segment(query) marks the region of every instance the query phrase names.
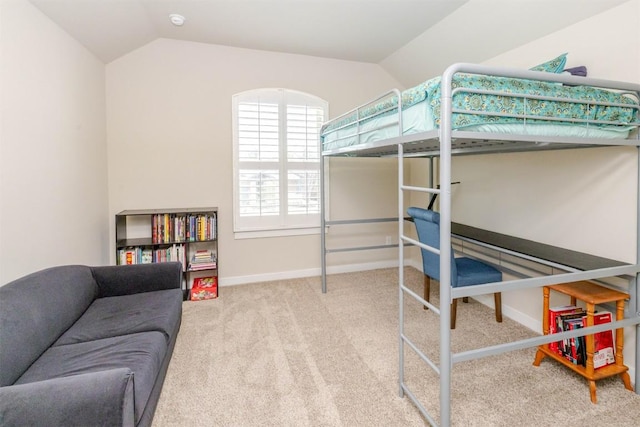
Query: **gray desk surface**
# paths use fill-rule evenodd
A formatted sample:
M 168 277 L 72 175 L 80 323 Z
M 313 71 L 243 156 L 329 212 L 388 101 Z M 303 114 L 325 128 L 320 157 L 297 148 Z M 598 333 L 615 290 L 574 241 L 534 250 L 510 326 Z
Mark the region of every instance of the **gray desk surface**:
M 627 265 L 627 263 L 600 257 L 520 238 L 477 228 L 470 226 L 457 223 L 451 223 L 451 230 L 452 234 L 485 243 L 494 246 L 548 261 L 574 268 L 580 270 L 588 270 Z

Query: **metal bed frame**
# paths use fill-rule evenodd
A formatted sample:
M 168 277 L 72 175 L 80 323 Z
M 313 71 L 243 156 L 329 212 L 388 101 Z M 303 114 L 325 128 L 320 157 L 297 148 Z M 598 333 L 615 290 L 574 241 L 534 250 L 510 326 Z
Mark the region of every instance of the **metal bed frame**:
M 337 156 L 372 157 L 397 157 L 399 186 L 398 199 L 398 217 L 364 221 L 398 221 L 398 244 L 338 249 L 342 251 L 398 247 L 399 290 L 399 393 L 401 397 L 408 396 L 431 425 L 438 425 L 435 418 L 429 414 L 405 382 L 404 366 L 407 347 L 414 351 L 425 363 L 439 375 L 440 401 L 439 409 L 440 426 L 451 425 L 451 372 L 454 364 L 515 350 L 533 347 L 556 340 L 595 333 L 604 330 L 635 326 L 635 385 L 637 394 L 640 383 L 640 149 L 639 121 L 631 124 L 636 127 L 635 136 L 628 139 L 602 139 L 512 135 L 451 130 L 452 114 L 463 112 L 453 108 L 452 97 L 456 90 L 451 87 L 455 73 L 466 73 L 517 78 L 577 85 L 583 85 L 628 92 L 640 98 L 640 85 L 636 84 L 563 75 L 459 63 L 451 66 L 442 74 L 441 89 L 441 125 L 439 129 L 410 135 L 402 135 L 402 108 L 400 91 L 394 90 L 335 119 L 354 114 L 358 116 L 357 135 L 360 135 L 360 111 L 388 95 L 398 97 L 396 124 L 400 135 L 381 141 L 361 143 L 345 148 L 323 151 L 321 158 L 321 197 L 325 201 L 325 158 Z M 451 253 L 425 245 L 404 234 L 405 207 L 404 192 L 417 191 L 439 196 L 440 225 L 441 229 L 440 248 L 451 247 L 451 159 L 453 155 L 512 152 L 591 147 L 595 146 L 632 146 L 637 148 L 638 186 L 636 218 L 637 238 L 635 263 L 590 270 L 581 270 L 537 259 L 533 261 L 559 269 L 564 272 L 540 277 L 527 277 L 490 284 L 456 288 L 451 288 Z M 453 298 L 483 295 L 496 292 L 530 288 L 581 280 L 595 280 L 621 276 L 628 284 L 628 291 L 631 297 L 626 308 L 624 320 L 549 336 L 543 336 L 457 353 L 451 351 L 450 304 Z M 440 255 L 440 307 L 435 307 L 404 285 L 404 246 L 417 246 Z M 404 332 L 404 301 L 409 296 L 440 316 L 440 334 L 439 365 L 430 360 Z M 404 185 L 403 161 L 404 157 L 429 157 L 431 169 L 428 187 Z M 359 222 L 355 221 L 331 221 L 326 219 L 325 204 L 321 204 L 321 249 L 322 293 L 326 292 L 326 255 L 337 250 L 326 249 L 326 226 Z M 433 160 L 439 158 L 439 189 L 434 185 Z M 520 118 L 533 119 L 538 117 L 527 115 Z M 531 260 L 524 254 L 511 254 Z M 598 123 L 593 121 L 585 121 L 587 125 Z

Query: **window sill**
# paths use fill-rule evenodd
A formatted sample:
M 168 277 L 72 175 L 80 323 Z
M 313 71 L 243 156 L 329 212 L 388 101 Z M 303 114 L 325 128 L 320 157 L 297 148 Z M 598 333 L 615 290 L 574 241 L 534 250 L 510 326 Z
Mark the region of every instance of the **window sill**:
M 320 227 L 312 227 L 310 228 L 282 229 L 274 230 L 239 231 L 234 232 L 234 239 L 238 240 L 245 239 L 263 238 L 280 237 L 284 237 L 320 234 Z

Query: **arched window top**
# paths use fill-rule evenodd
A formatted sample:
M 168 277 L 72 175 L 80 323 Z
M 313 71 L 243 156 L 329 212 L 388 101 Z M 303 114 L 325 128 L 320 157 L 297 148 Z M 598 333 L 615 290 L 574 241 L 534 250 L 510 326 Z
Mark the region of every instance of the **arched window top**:
M 235 233 L 246 232 L 319 228 L 320 198 L 320 150 L 319 131 L 328 115 L 328 103 L 317 96 L 299 91 L 280 88 L 261 88 L 242 92 L 233 96 L 234 168 L 234 229 Z

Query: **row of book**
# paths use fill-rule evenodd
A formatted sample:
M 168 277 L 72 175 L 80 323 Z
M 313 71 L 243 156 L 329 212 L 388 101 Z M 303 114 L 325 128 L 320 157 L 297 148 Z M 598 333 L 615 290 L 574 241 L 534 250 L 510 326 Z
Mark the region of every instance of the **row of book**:
M 144 264 L 162 262 L 177 261 L 183 264 L 183 270 L 190 271 L 212 270 L 217 268 L 217 257 L 215 252 L 211 250 L 198 250 L 192 255 L 188 264 L 187 263 L 186 248 L 184 244 L 173 244 L 166 248 L 153 249 L 148 247 L 140 246 L 123 248 L 117 251 L 117 265 Z
M 181 262 L 183 266 L 183 271 L 186 267 L 186 249 L 184 244 L 174 244 L 166 248 L 160 248 L 154 249 L 146 247 L 129 247 L 117 250 L 117 265 L 143 264 L 176 261 Z
M 157 244 L 179 242 L 185 242 L 215 240 L 217 235 L 216 215 L 213 211 L 209 213 L 191 214 L 168 214 L 168 213 L 152 215 L 152 243 Z
M 565 306 L 554 307 L 549 309 L 549 333 L 556 333 L 578 329 L 586 327 L 587 319 L 585 309 L 570 304 Z M 549 348 L 553 351 L 577 365 L 586 366 L 586 336 L 582 336 L 549 343 Z M 613 331 L 609 330 L 594 334 L 594 352 L 593 361 L 595 369 L 615 363 Z M 606 311 L 594 313 L 593 319 L 595 325 L 612 322 L 612 314 Z

